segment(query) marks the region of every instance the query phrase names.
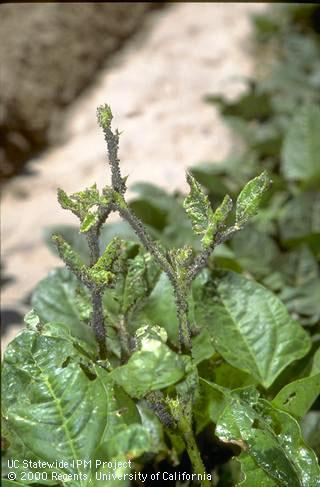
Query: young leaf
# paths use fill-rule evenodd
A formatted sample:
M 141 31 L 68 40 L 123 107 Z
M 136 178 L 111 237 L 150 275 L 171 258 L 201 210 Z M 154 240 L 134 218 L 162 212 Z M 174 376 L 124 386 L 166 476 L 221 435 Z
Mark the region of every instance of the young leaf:
M 110 106 L 106 104 L 102 105 L 97 108 L 97 116 L 98 122 L 101 128 L 105 130 L 106 129 L 110 128 L 111 122 L 113 118 L 113 115 Z
M 140 253 L 133 259 L 129 259 L 127 262 L 128 267 L 122 295 L 122 312 L 125 314 L 134 309 L 139 302 L 147 298 L 156 282 L 159 272 L 159 271 L 150 255 L 146 253 Z
M 210 217 L 209 224 L 205 233 L 201 241 L 204 248 L 208 247 L 213 243 L 214 237 L 217 231 L 225 222 L 228 216 L 231 211 L 233 206 L 233 202 L 230 196 L 226 195 L 220 205 Z
M 95 205 L 101 204 L 99 192 L 97 188 L 96 184 L 91 186 L 91 187 L 79 192 L 74 193 L 69 196 L 60 188 L 58 190 L 58 200 L 62 208 L 72 211 L 75 215 L 79 217 L 82 222 L 82 224 L 85 227 L 90 224 L 92 217 L 88 216 L 88 213 L 91 207 Z M 84 224 L 85 219 L 88 221 Z M 88 231 L 86 230 L 80 230 L 83 231 Z
M 171 249 L 169 252 L 170 259 L 180 282 L 183 283 L 185 278 L 187 274 L 188 266 L 192 261 L 193 251 L 192 247 L 189 245 L 185 245 L 181 248 L 177 249 Z
M 59 254 L 62 260 L 64 261 L 68 268 L 78 276 L 85 278 L 86 272 L 86 267 L 79 256 L 67 242 L 61 236 L 57 235 L 53 235 L 52 240 L 56 246 Z
M 200 185 L 196 180 L 191 174 L 187 173 L 187 181 L 190 187 L 190 191 L 189 195 L 185 199 L 183 205 L 191 221 L 194 232 L 200 235 L 205 233 L 207 229 L 209 223 L 212 217 L 213 212 L 207 195 L 205 194 Z
M 304 356 L 308 351 L 311 344 L 309 336 L 299 324 L 291 318 L 282 302 L 271 292 L 259 284 L 240 275 L 230 271 L 213 273 L 213 279 L 209 280 L 196 300 L 196 322 L 206 324 L 214 340 L 214 345 L 225 360 L 235 367 L 245 371 L 254 376 L 267 389 L 284 368 L 295 360 Z
M 191 221 L 193 229 L 195 233 L 203 236 L 201 241 L 203 248 L 208 248 L 213 244 L 215 234 L 223 225 L 232 209 L 233 203 L 230 196 L 226 195 L 218 208 L 214 212 L 209 201 L 208 197 L 204 192 L 202 188 L 195 178 L 191 174 L 187 173 L 187 181 L 191 189 L 190 193 L 185 199 L 183 205 Z
M 270 183 L 269 179 L 265 171 L 247 183 L 240 193 L 237 199 L 236 208 L 236 224 L 241 226 L 248 221 L 248 219 L 255 215 L 265 192 Z
M 75 201 L 65 193 L 65 191 L 60 188 L 58 188 L 57 193 L 58 201 L 60 205 L 63 209 L 67 209 L 71 211 L 78 216 L 79 216 L 79 207 L 77 202 Z
M 292 121 L 284 140 L 282 154 L 282 164 L 281 168 L 284 176 L 288 181 L 302 181 L 306 186 L 310 186 L 320 184 L 320 110 L 318 106 L 314 105 L 308 105 L 303 107 Z
M 92 226 L 93 226 L 97 223 L 98 219 L 98 214 L 96 213 L 94 214 L 89 212 L 85 217 L 80 227 L 80 231 L 81 233 L 85 233 L 89 231 Z
M 109 270 L 111 271 L 114 267 L 115 263 L 119 257 L 121 245 L 121 242 L 116 236 L 106 247 L 102 254 L 92 268 L 96 270 L 97 272 L 105 270 Z

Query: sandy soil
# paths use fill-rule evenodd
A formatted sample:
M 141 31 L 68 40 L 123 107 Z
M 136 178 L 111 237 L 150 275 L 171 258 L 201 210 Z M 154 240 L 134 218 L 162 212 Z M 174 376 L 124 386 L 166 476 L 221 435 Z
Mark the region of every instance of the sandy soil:
M 96 106 L 106 102 L 110 104 L 115 115 L 114 125 L 123 131 L 120 143 L 120 154 L 123 173 L 129 175 L 129 184 L 141 180 L 153 182 L 169 190 L 186 188 L 184 171 L 186 167 L 204 160 L 218 160 L 224 157 L 230 148 L 230 134 L 214 109 L 202 101 L 206 93 L 219 92 L 233 98 L 245 85 L 239 78 L 249 76 L 253 69 L 252 60 L 248 52 L 248 40 L 250 32 L 249 14 L 262 8 L 264 4 L 196 3 L 173 4 L 163 11 L 155 12 L 148 21 L 153 24 L 147 36 L 140 32 L 99 77 L 85 94 L 75 102 L 66 115 L 66 137 L 63 145 L 47 151 L 29 163 L 29 175 L 18 176 L 8 184 L 3 192 L 1 229 L 2 235 L 2 260 L 5 265 L 5 274 L 13 279 L 2 290 L 2 308 L 26 312 L 24 301 L 35 285 L 51 268 L 61 265 L 59 260 L 49 252 L 43 241 L 43 232 L 47 226 L 60 223 L 76 223 L 74 217 L 60 208 L 56 200 L 56 188 L 61 187 L 68 192 L 76 191 L 96 182 L 100 187 L 105 183 L 109 173 L 106 167 L 105 147 L 102 135 L 96 124 Z M 18 329 L 20 322 L 3 337 L 3 349 Z

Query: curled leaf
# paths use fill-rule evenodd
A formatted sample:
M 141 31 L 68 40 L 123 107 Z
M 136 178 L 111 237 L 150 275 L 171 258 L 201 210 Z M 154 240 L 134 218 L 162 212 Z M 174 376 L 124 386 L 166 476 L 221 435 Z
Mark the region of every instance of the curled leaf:
M 213 214 L 211 206 L 208 197 L 204 192 L 201 186 L 191 174 L 187 173 L 187 181 L 190 187 L 190 191 L 189 195 L 185 199 L 183 205 L 185 209 L 192 224 L 193 230 L 198 234 L 204 234 L 206 231 Z
M 110 106 L 106 104 L 102 105 L 100 105 L 97 109 L 97 116 L 98 122 L 101 128 L 105 130 L 105 129 L 110 128 L 111 123 L 113 116 Z
M 207 230 L 204 235 L 202 239 L 202 244 L 204 248 L 209 247 L 213 242 L 214 237 L 216 233 L 221 227 L 225 222 L 233 207 L 233 202 L 230 196 L 226 195 L 221 203 L 215 211 L 211 217 Z
M 95 224 L 98 220 L 98 214 L 96 213 L 94 214 L 89 212 L 84 219 L 81 225 L 80 230 L 81 233 L 85 233 L 89 231 Z
M 239 195 L 237 200 L 236 209 L 236 224 L 240 226 L 247 222 L 249 218 L 255 215 L 260 204 L 263 196 L 270 183 L 270 179 L 268 177 L 265 171 L 258 176 L 249 181 L 242 190 Z

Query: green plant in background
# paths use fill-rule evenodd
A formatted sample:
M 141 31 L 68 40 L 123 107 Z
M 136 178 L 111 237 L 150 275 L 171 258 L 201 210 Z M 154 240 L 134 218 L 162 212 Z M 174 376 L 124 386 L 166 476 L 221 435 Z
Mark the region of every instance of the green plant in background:
M 243 141 L 225 162 L 196 165 L 187 176 L 190 192 L 186 198 L 145 183 L 134 185 L 138 196 L 128 204 L 125 199 L 126 179 L 121 176 L 118 158 L 119 133 L 111 130 L 112 113 L 108 107 L 99 108 L 99 118 L 107 143 L 112 176 L 111 186 L 98 191 L 96 186 L 70 196 L 59 190 L 59 203 L 80 218 L 80 228 L 58 227 L 53 241 L 68 269 L 56 269 L 38 285 L 32 299 L 33 310 L 26 317 L 26 329 L 7 347 L 3 367 L 3 427 L 7 459 L 65 460 L 65 464 L 54 468 L 62 478 L 51 478 L 52 468 L 40 468 L 41 479 L 35 478 L 32 466 L 17 468 L 17 482 L 4 479 L 4 485 L 128 485 L 141 473 L 149 473 L 146 485 L 151 485 L 150 472 L 185 471 L 199 474 L 203 485 L 236 486 L 319 486 L 320 475 L 315 453 L 320 455 L 319 430 L 320 355 L 319 351 L 320 293 L 320 184 L 319 35 L 317 31 L 317 6 L 283 5 L 255 17 L 257 49 L 270 54 L 258 79 L 249 82 L 247 91 L 233 102 L 211 96 L 206 98 L 220 107 L 221 113 Z M 95 477 L 110 472 L 98 460 L 123 461 L 117 472 L 123 478 L 100 481 Z M 118 212 L 124 221 L 104 224 L 111 210 Z M 274 181 L 270 188 L 265 169 Z M 78 466 L 76 459 L 92 461 Z
M 87 260 L 61 236 L 55 234 L 53 241 L 68 269 L 56 270 L 38 285 L 33 298 L 33 309 L 26 317 L 26 329 L 7 347 L 3 367 L 3 424 L 7 446 L 6 458 L 19 460 L 16 472 L 18 484 L 65 485 L 101 485 L 101 477 L 111 474 L 102 461 L 118 462 L 124 468 L 112 472 L 117 478 L 105 477 L 102 485 L 127 485 L 152 462 L 156 468 L 161 462 L 176 463 L 186 450 L 191 464 L 190 475 L 194 483 L 210 486 L 220 467 L 214 456 L 208 458 L 200 437 L 209 435 L 211 446 L 224 448 L 230 461 L 219 473 L 222 477 L 229 472 L 230 481 L 249 486 L 264 485 L 320 485 L 320 473 L 314 452 L 304 443 L 297 420 L 304 416 L 316 398 L 320 384 L 319 353 L 313 355 L 312 340 L 300 324 L 291 318 L 286 308 L 277 296 L 255 281 L 230 270 L 211 270 L 207 263 L 213 251 L 246 225 L 266 197 L 269 180 L 265 172 L 251 179 L 238 194 L 234 210 L 231 197 L 226 195 L 214 211 L 201 185 L 190 173 L 186 177 L 191 191 L 182 203 L 193 232 L 200 240 L 198 252 L 189 244 L 168 249 L 152 237 L 125 199 L 126 179 L 121 176 L 118 155 L 119 132 L 111 129 L 112 114 L 108 105 L 98 108 L 98 120 L 107 142 L 112 184 L 99 191 L 95 186 L 69 196 L 62 190 L 58 190 L 58 198 L 62 207 L 73 212 L 80 219 L 80 232 L 86 239 L 89 255 Z M 115 237 L 100 251 L 100 234 L 105 220 L 114 210 L 126 221 L 141 243 Z M 290 381 L 283 387 L 275 386 L 281 375 L 289 372 L 299 360 L 303 360 L 305 372 L 299 380 Z M 62 459 L 53 477 L 51 463 Z M 242 468 L 240 474 L 233 459 L 235 455 Z M 3 485 L 13 485 L 17 483 L 7 479 Z M 33 466 L 37 465 L 38 477 L 34 476 Z M 23 459 L 31 462 L 24 466 Z

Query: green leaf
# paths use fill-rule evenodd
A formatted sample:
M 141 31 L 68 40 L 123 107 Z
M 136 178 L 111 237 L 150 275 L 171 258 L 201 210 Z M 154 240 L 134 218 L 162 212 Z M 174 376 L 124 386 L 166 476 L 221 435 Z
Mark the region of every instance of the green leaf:
M 313 448 L 319 459 L 320 455 L 320 437 L 319 433 L 320 429 L 320 411 L 311 411 L 307 413 L 301 421 L 301 427 L 303 435 L 304 440 L 305 440 L 309 447 Z
M 305 186 L 315 186 L 320 183 L 320 110 L 318 106 L 314 105 L 307 105 L 302 108 L 293 120 L 289 128 L 283 144 L 282 157 L 282 172 L 286 180 L 291 181 L 302 181 Z
M 120 433 L 126 430 L 131 424 L 141 424 L 139 412 L 135 403 L 126 393 L 122 388 L 117 385 L 116 386 L 109 373 L 106 387 L 108 388 L 109 398 L 108 403 L 106 403 L 106 407 L 108 414 L 108 423 L 101 440 L 101 443 L 95 453 L 95 459 L 101 459 L 109 456 L 105 449 L 110 441 Z M 100 368 L 97 372 L 100 373 Z
M 298 423 L 287 413 L 275 408 L 267 401 L 253 396 L 245 398 L 243 394 L 239 395 L 235 392 L 231 397 L 228 404 L 219 418 L 215 434 L 223 441 L 237 444 L 242 448 L 243 452 L 238 459 L 243 462 L 244 472 L 248 477 L 246 482 L 239 485 L 256 485 L 280 485 L 284 487 L 300 486 L 305 487 L 316 487 L 320 485 L 320 472 L 314 452 L 307 447 L 303 441 Z M 260 484 L 251 484 L 248 480 L 264 480 L 266 476 L 273 481 Z M 247 460 L 250 455 L 251 461 Z
M 96 341 L 92 330 L 83 320 L 83 307 L 85 303 L 79 297 L 79 292 L 89 300 L 87 291 L 72 274 L 68 269 L 57 269 L 50 272 L 50 274 L 38 284 L 32 297 L 32 306 L 39 317 L 44 323 L 51 322 L 63 323 L 68 326 L 71 334 L 75 337 L 86 342 L 95 354 L 97 349 Z
M 21 459 L 54 462 L 58 459 L 67 463 L 54 469 L 62 474 L 70 474 L 74 476 L 82 474 L 90 475 L 90 466 L 77 465 L 76 460 L 82 459 L 89 461 L 102 438 L 108 422 L 108 411 L 106 406 L 108 402 L 107 372 L 101 369 L 94 379 L 88 378 L 81 366 L 81 361 L 86 358 L 79 353 L 67 329 L 47 324 L 42 327 L 41 332 L 27 329 L 18 335 L 9 345 L 5 353 L 2 374 L 2 409 L 11 448 L 19 450 Z M 69 483 L 73 486 L 86 486 L 87 482 L 78 478 L 77 480 Z
M 192 224 L 193 229 L 195 233 L 200 235 L 205 233 L 213 214 L 211 206 L 207 195 L 203 191 L 200 185 L 191 174 L 187 173 L 187 181 L 190 187 L 190 191 L 189 195 L 185 199 L 183 205 L 189 217 Z
M 241 470 L 245 478 L 244 480 L 237 484 L 237 487 L 251 487 L 255 486 L 268 487 L 277 487 L 280 485 L 276 481 L 269 476 L 255 461 L 248 453 L 242 452 L 237 458 L 237 459 L 241 465 Z
M 237 199 L 236 208 L 236 223 L 241 226 L 250 218 L 255 215 L 262 200 L 264 194 L 270 183 L 269 179 L 265 171 L 258 176 L 253 179 L 247 183 L 240 193 Z
M 180 381 L 185 374 L 185 363 L 180 356 L 171 351 L 165 344 L 158 340 L 150 339 L 148 340 L 143 340 L 141 350 L 135 352 L 130 358 L 127 364 L 113 370 L 111 374 L 113 379 L 132 397 L 141 398 L 149 392 L 161 389 Z
M 308 376 L 300 378 L 284 386 L 277 394 L 272 401 L 275 406 L 286 411 L 298 419 L 301 419 L 308 411 L 314 402 L 320 395 L 320 347 L 313 356 L 313 361 L 311 370 Z
M 282 302 L 271 292 L 259 284 L 240 275 L 229 271 L 229 272 L 216 272 L 196 297 L 196 307 L 195 312 L 197 322 L 206 324 L 214 341 L 214 346 L 227 362 L 235 367 L 247 372 L 256 378 L 264 387 L 268 388 L 284 368 L 307 353 L 311 345 L 309 336 L 300 325 L 291 318 Z
M 310 377 L 303 378 L 286 385 L 275 397 L 272 402 L 275 406 L 286 411 L 298 419 L 302 418 L 309 410 L 314 402 L 320 394 L 320 372 Z

